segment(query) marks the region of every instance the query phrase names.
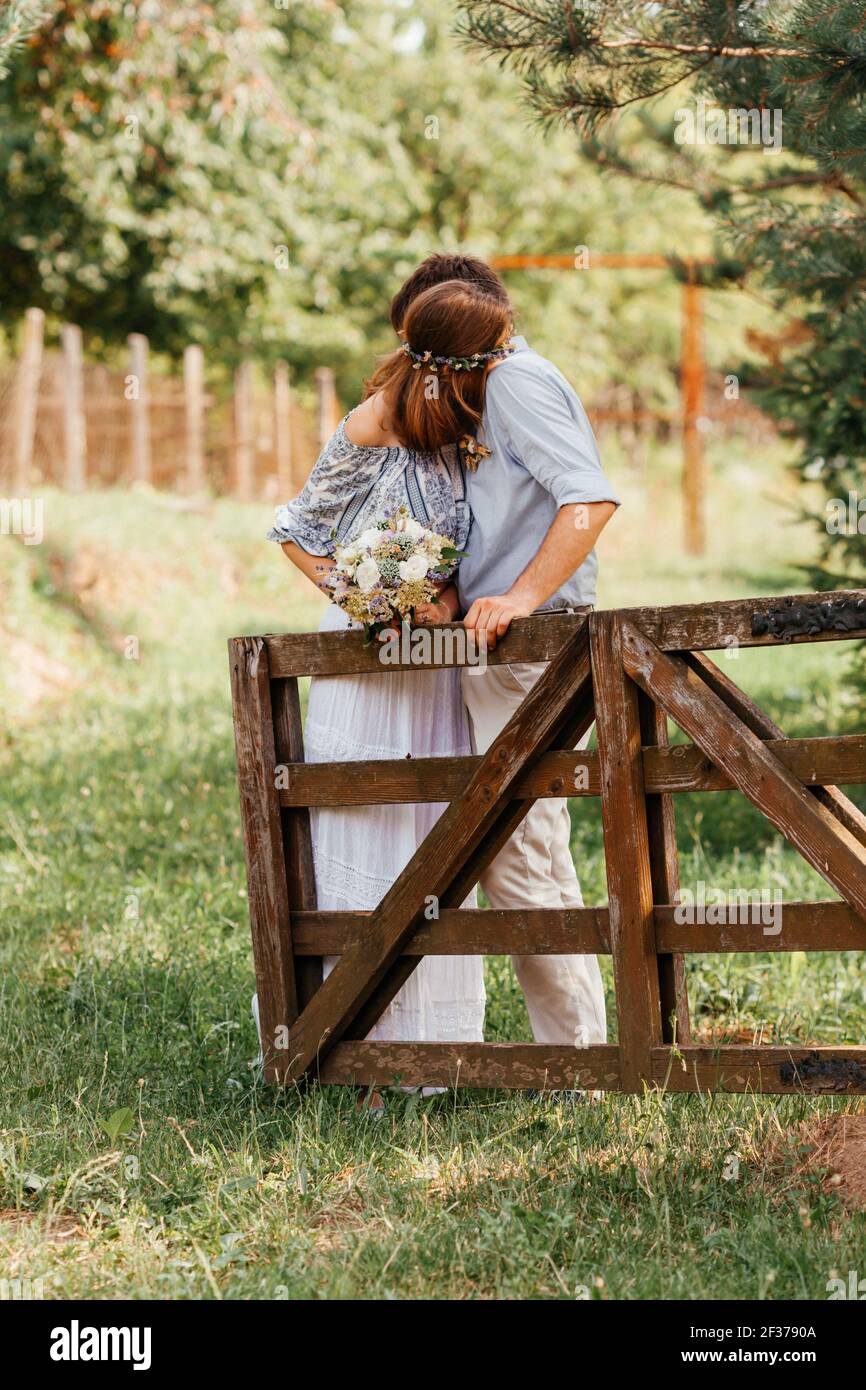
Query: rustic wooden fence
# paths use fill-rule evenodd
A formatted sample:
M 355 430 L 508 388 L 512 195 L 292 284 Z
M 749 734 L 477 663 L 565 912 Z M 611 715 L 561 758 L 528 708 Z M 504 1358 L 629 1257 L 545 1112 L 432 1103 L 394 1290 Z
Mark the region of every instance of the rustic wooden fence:
M 205 355 L 198 344 L 185 348 L 181 373 L 153 368 L 149 342 L 143 334 L 129 335 L 127 364 L 85 362 L 83 331 L 72 323 L 61 326 L 59 350 L 44 350 L 44 314 L 33 308 L 26 313 L 18 360 L 0 368 L 0 485 L 18 494 L 47 483 L 74 493 L 88 487 L 148 483 L 161 489 L 195 495 L 204 491 L 246 499 L 282 500 L 299 492 L 322 446 L 340 415 L 332 369 L 320 367 L 302 401 L 292 387 L 286 362 L 278 362 L 272 374 L 256 371 L 251 360 L 241 363 L 231 384 L 219 392 L 207 388 Z M 611 385 L 588 405 L 599 437 L 614 431 L 638 469 L 646 462 L 650 440 L 668 438 L 678 427 L 675 413 L 646 409 L 638 392 Z M 708 378 L 711 389 L 690 433 L 711 428 L 724 437 L 738 434 L 754 449 L 774 437 L 771 422 L 744 399 L 727 400 L 721 379 Z
M 405 669 L 411 662 L 385 668 L 357 634 L 288 634 L 235 638 L 229 645 L 252 937 L 267 1079 L 283 1083 L 313 1077 L 329 1083 L 582 1087 L 636 1092 L 651 1084 L 675 1090 L 866 1092 L 866 1047 L 693 1045 L 690 1036 L 683 958 L 691 953 L 866 950 L 866 818 L 835 784 L 866 782 L 866 735 L 790 739 L 703 653 L 715 649 L 866 637 L 866 590 L 830 594 L 534 617 L 516 622 L 489 662 L 547 660 L 549 667 L 485 756 L 332 764 L 305 764 L 298 677 Z M 612 953 L 620 1042 L 579 1048 L 525 1043 L 442 1044 L 366 1042 L 366 1034 L 424 954 L 531 953 Z M 761 923 L 677 924 L 678 866 L 672 797 L 678 793 L 740 790 L 838 893 L 837 900 L 783 904 L 780 933 L 767 936 Z M 537 797 L 600 796 L 609 898 L 606 909 L 467 910 L 457 906 Z M 451 803 L 374 913 L 317 911 L 308 807 L 445 800 Z M 435 665 L 462 665 L 458 642 L 442 642 Z M 596 721 L 598 752 L 575 752 L 575 744 Z M 342 957 L 323 983 L 320 958 L 327 953 Z M 693 741 L 670 746 L 668 718 Z M 431 895 L 441 904 L 438 921 L 424 917 Z
M 271 375 L 256 371 L 251 360 L 242 362 L 224 391 L 207 390 L 205 354 L 199 345 L 189 345 L 183 355 L 182 374 L 153 370 L 148 339 L 142 334 L 129 335 L 127 364 L 85 363 L 82 331 L 75 324 L 62 325 L 60 351 L 43 350 L 44 314 L 33 308 L 26 313 L 19 360 L 0 371 L 0 480 L 5 489 L 19 494 L 46 483 L 77 493 L 86 487 L 142 483 L 194 495 L 207 490 L 216 494 L 233 494 L 242 500 L 283 499 L 300 491 L 322 444 L 334 428 L 338 415 L 333 372 L 323 367 L 316 373 L 314 401 L 301 404 L 291 386 L 286 362 L 278 362 Z

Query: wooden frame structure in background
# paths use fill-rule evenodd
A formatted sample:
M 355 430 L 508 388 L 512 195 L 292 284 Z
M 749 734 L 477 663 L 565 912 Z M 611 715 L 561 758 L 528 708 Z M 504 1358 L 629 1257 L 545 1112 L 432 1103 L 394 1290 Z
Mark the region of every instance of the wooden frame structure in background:
M 305 764 L 298 680 L 304 675 L 379 674 L 411 664 L 382 667 L 378 647 L 364 647 L 359 633 L 289 634 L 236 638 L 229 642 L 236 742 L 254 957 L 267 1080 L 285 1084 L 311 1078 L 330 1083 L 592 1088 L 639 1092 L 648 1085 L 675 1090 L 866 1093 L 866 1047 L 695 1046 L 690 1039 L 683 957 L 693 952 L 866 950 L 866 818 L 835 784 L 866 783 L 866 735 L 789 739 L 707 656 L 707 650 L 866 637 L 866 590 L 829 594 L 533 617 L 517 621 L 488 661 L 548 661 L 548 669 L 484 756 L 334 764 Z M 363 1039 L 425 953 L 612 953 L 619 1027 L 619 1043 L 578 1048 L 521 1043 L 467 1044 L 379 1043 Z M 678 793 L 740 790 L 837 892 L 836 900 L 784 904 L 781 933 L 767 936 L 761 923 L 679 924 L 675 909 L 679 886 L 672 797 Z M 600 796 L 609 898 L 606 909 L 468 910 L 458 906 L 538 796 Z M 451 803 L 374 913 L 318 911 L 316 905 L 308 807 L 444 800 Z M 595 720 L 599 752 L 575 752 L 575 744 Z M 693 742 L 670 746 L 667 734 L 669 717 Z M 321 961 L 325 954 L 342 957 L 323 983 Z M 432 895 L 440 904 L 438 921 L 424 916 Z M 462 665 L 451 650 L 436 665 Z
M 682 454 L 681 491 L 684 547 L 686 554 L 701 555 L 706 549 L 705 496 L 706 489 L 703 432 L 705 406 L 706 368 L 704 349 L 704 286 L 701 281 L 701 269 L 714 264 L 710 260 L 692 257 L 680 257 L 651 253 L 601 253 L 592 251 L 583 265 L 574 254 L 500 255 L 490 258 L 492 267 L 500 271 L 524 269 L 563 270 L 584 273 L 592 269 L 625 270 L 683 270 L 680 352 L 680 375 Z

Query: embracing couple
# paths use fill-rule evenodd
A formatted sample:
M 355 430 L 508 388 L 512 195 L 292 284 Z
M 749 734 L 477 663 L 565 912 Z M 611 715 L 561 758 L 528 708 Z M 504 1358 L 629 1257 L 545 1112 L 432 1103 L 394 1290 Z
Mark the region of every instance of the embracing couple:
M 433 255 L 418 267 L 392 301 L 391 322 L 402 344 L 382 362 L 367 384 L 365 399 L 339 423 L 298 498 L 278 509 L 270 536 L 309 579 L 321 586 L 334 562 L 334 549 L 402 508 L 464 552 L 453 580 L 439 587 L 438 600 L 415 610 L 416 622 L 462 622 L 490 650 L 517 616 L 593 605 L 597 562 L 592 548 L 619 501 L 602 471 L 594 436 L 578 398 L 557 368 L 513 334 L 513 310 L 504 286 L 491 267 L 467 255 Z M 543 672 L 544 663 L 521 663 L 312 679 L 305 730 L 306 757 L 311 762 L 458 756 L 485 752 Z M 440 804 L 325 807 L 311 811 L 318 910 L 374 910 L 444 810 Z M 480 880 L 492 908 L 579 907 L 583 902 L 570 850 L 570 821 L 566 799 L 539 799 Z M 424 958 L 368 1036 L 376 1040 L 482 1041 L 485 1005 L 482 956 Z M 586 955 L 529 955 L 512 958 L 537 1042 L 583 1046 L 606 1041 L 604 994 L 597 959 Z M 321 631 L 343 630 L 354 624 L 334 603 L 325 612 Z M 336 962 L 325 958 L 325 975 Z

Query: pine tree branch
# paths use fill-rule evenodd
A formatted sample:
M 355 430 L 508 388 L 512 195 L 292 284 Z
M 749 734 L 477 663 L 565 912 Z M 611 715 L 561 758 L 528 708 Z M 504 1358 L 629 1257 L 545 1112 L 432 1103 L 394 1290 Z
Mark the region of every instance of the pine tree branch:
M 0 77 L 5 76 L 8 71 L 13 54 L 39 26 L 47 16 L 49 7 L 46 0 L 7 0 L 0 4 Z
M 739 47 L 710 44 L 676 44 L 653 40 L 636 39 L 600 40 L 596 47 L 610 50 L 637 49 L 643 51 L 663 51 L 686 55 L 707 54 L 711 57 L 736 58 L 800 58 L 807 59 L 815 56 L 807 50 L 790 48 L 760 48 L 755 46 Z M 496 5 L 504 0 L 490 0 Z
M 859 205 L 863 205 L 863 197 L 839 173 L 827 174 L 802 172 L 786 175 L 757 184 L 730 185 L 732 190 L 753 194 L 773 191 L 792 186 L 820 186 L 839 191 Z

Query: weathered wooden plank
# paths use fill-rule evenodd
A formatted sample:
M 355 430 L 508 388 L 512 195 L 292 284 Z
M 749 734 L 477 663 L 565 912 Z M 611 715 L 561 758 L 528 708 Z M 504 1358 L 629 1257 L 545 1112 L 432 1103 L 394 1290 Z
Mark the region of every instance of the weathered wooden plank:
M 413 629 L 407 636 L 401 636 L 400 653 L 405 652 L 406 658 L 383 663 L 383 648 L 377 642 L 364 647 L 363 632 L 266 634 L 263 639 L 267 643 L 274 676 L 353 674 L 381 674 L 390 670 L 436 668 L 480 664 L 494 665 L 522 661 L 547 661 L 553 658 L 564 642 L 584 625 L 587 610 L 573 613 L 543 613 L 515 621 L 508 634 L 493 651 L 479 652 L 468 641 L 461 622 Z
M 822 604 L 843 602 L 852 607 L 859 600 L 866 602 L 866 590 L 854 589 L 824 593 L 815 592 L 791 596 L 774 596 L 701 604 L 645 607 L 617 610 L 622 617 L 635 624 L 663 651 L 702 651 L 727 648 L 734 644 L 743 647 L 779 645 L 788 640 L 794 643 L 859 639 L 866 637 L 866 623 L 844 630 L 797 632 L 787 639 L 767 633 L 756 635 L 752 632 L 753 615 L 766 616 L 783 611 L 786 605 L 818 609 Z M 377 644 L 365 648 L 361 632 L 265 634 L 273 677 L 326 674 L 380 673 L 385 669 L 406 669 L 473 664 L 479 654 L 467 655 L 461 623 L 419 630 L 410 638 L 425 647 L 422 661 L 407 648 L 406 658 L 384 668 Z M 550 660 L 568 633 L 580 626 L 586 613 L 542 613 L 513 621 L 508 634 L 486 658 L 488 664 Z
M 677 902 L 679 894 L 679 863 L 674 804 L 671 794 L 648 794 L 646 798 L 646 813 L 650 854 L 650 868 L 654 902 Z M 684 959 L 678 954 L 657 955 L 662 1018 L 662 1041 L 687 1043 L 690 1038 L 689 1007 Z M 641 691 L 637 694 L 642 743 L 663 748 L 669 746 L 668 717 Z
M 737 1046 L 721 1045 L 716 1047 L 685 1047 L 675 1051 L 663 1046 L 653 1050 L 653 1075 L 655 1082 L 666 1090 L 689 1092 L 723 1090 L 729 1092 L 840 1094 L 866 1094 L 866 1047 Z
M 702 653 L 689 653 L 685 659 L 707 684 L 757 736 L 765 740 L 780 740 L 784 738 L 784 731 L 754 702 L 712 661 Z M 866 845 L 866 816 L 836 785 L 828 784 L 828 779 L 822 777 L 822 784 L 813 787 L 812 794 L 833 813 L 862 844 Z M 832 781 L 850 782 L 857 779 L 846 778 L 844 765 L 840 765 L 839 776 Z M 801 776 L 799 780 L 806 782 L 811 780 Z
M 623 1089 L 638 1092 L 651 1080 L 651 1049 L 662 1042 L 661 1008 L 653 913 L 653 890 L 641 751 L 641 730 L 636 687 L 625 676 L 622 658 L 621 621 L 614 613 L 591 614 L 589 621 L 592 674 L 602 783 L 601 805 L 609 905 L 609 923 L 614 969 Z
M 267 652 L 260 638 L 230 640 L 229 651 L 241 813 L 247 872 L 249 910 L 264 1059 L 264 1073 L 267 1080 L 278 1080 L 285 1068 L 283 1048 L 288 1041 L 289 1029 L 297 1015 L 297 998 L 292 956 L 286 870 L 280 810 L 272 771 L 276 763 Z
M 309 810 L 305 806 L 282 809 L 283 839 L 291 920 L 296 912 L 316 910 L 317 901 Z M 290 764 L 303 765 L 304 749 L 299 692 L 297 678 L 271 682 L 274 731 L 275 755 L 278 767 Z M 322 982 L 322 960 L 308 956 L 294 963 L 299 1011 L 304 1008 Z
M 478 909 L 442 908 L 439 920 L 420 925 L 404 949 L 405 956 L 472 954 L 610 954 L 609 917 L 607 907 L 585 907 L 576 909 Z M 781 905 L 781 931 L 777 933 L 732 905 L 725 922 L 681 923 L 676 920 L 677 906 L 668 903 L 653 906 L 657 952 L 690 954 L 866 950 L 866 923 L 846 904 L 831 900 L 812 902 L 789 901 Z M 293 912 L 292 917 L 293 942 L 296 956 L 339 954 L 363 935 L 371 919 L 371 912 Z
M 529 1087 L 553 1089 L 620 1089 L 619 1049 L 612 1045 L 595 1045 L 584 1048 L 531 1043 L 486 1044 L 470 1043 L 436 1044 L 349 1041 L 339 1043 L 317 1063 L 317 1079 L 326 1084 L 390 1085 L 398 1081 L 408 1085 L 465 1086 L 520 1089 Z
M 568 909 L 483 909 L 442 907 L 438 920 L 423 922 L 406 944 L 403 955 L 408 956 L 471 954 L 527 954 L 610 953 L 607 907 Z M 340 954 L 363 935 L 373 917 L 370 912 L 304 912 L 293 917 L 294 945 L 297 956 L 311 953 Z
M 815 902 L 792 901 L 781 903 L 778 923 L 754 920 L 760 913 L 730 904 L 724 915 L 727 920 L 721 922 L 685 923 L 677 921 L 678 908 L 669 904 L 655 906 L 656 941 L 659 953 L 680 952 L 687 954 L 756 952 L 829 951 L 866 950 L 866 922 L 847 904 L 832 900 L 822 900 Z
M 681 658 L 666 655 L 630 623 L 623 619 L 622 652 L 627 671 L 734 781 L 738 787 L 851 907 L 866 918 L 866 848 L 819 802 L 801 784 L 760 740 L 723 702 Z
M 819 787 L 829 783 L 859 784 L 866 780 L 866 736 L 861 735 L 794 739 L 778 738 L 763 740 L 768 750 L 781 761 L 795 778 L 805 785 Z M 644 749 L 645 785 L 654 792 L 719 792 L 733 789 L 736 784 L 721 768 L 714 766 L 702 751 L 691 744 L 679 744 L 657 751 Z
M 391 1084 L 461 1086 L 522 1089 L 528 1087 L 544 1088 L 623 1089 L 618 1047 L 602 1044 L 582 1049 L 535 1044 L 458 1044 L 371 1043 L 341 1042 L 318 1065 L 318 1079 L 325 1084 L 387 1085 Z M 713 1047 L 654 1048 L 652 1054 L 653 1082 L 666 1090 L 681 1092 L 712 1091 L 765 1093 L 866 1094 L 866 1048 L 723 1046 Z
M 480 763 L 477 755 L 449 758 L 392 759 L 288 765 L 286 787 L 280 791 L 281 806 L 336 806 L 453 800 L 463 790 Z M 866 734 L 798 739 L 773 738 L 766 744 L 801 783 L 818 786 L 828 783 L 866 784 Z M 734 789 L 733 780 L 710 762 L 702 750 L 689 743 L 666 747 L 643 747 L 644 782 L 647 794 L 714 792 Z M 557 750 L 546 753 L 513 787 L 514 798 L 599 796 L 601 787 L 598 756 L 596 751 Z
M 866 590 L 853 589 L 823 593 L 814 592 L 790 596 L 771 596 L 693 605 L 678 605 L 617 610 L 622 618 L 636 626 L 663 651 L 702 651 L 728 648 L 734 645 L 750 647 L 782 644 L 787 641 L 806 642 L 856 639 L 866 636 L 866 621 L 846 631 L 832 630 L 809 633 L 794 633 L 785 639 L 768 633 L 757 635 L 752 630 L 754 615 L 765 616 L 796 609 L 818 610 L 821 605 L 842 602 L 853 605 L 859 600 L 866 604 Z
M 442 899 L 467 861 L 502 816 L 502 798 L 518 775 L 547 749 L 588 675 L 588 643 L 585 625 L 564 642 L 560 652 L 501 734 L 494 741 L 464 792 L 447 809 L 384 898 L 364 938 L 345 953 L 293 1027 L 290 1039 L 290 1075 L 300 1076 L 315 1058 L 335 1044 L 356 1018 L 395 963 L 431 897 Z

